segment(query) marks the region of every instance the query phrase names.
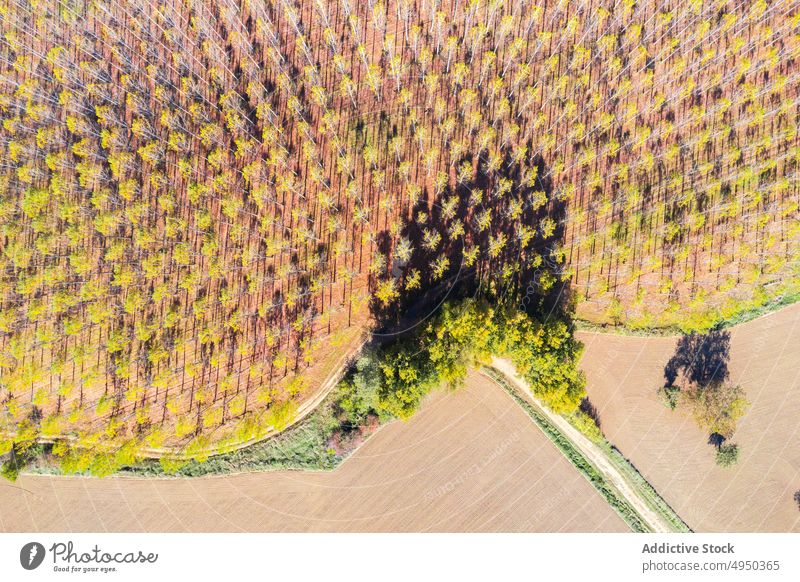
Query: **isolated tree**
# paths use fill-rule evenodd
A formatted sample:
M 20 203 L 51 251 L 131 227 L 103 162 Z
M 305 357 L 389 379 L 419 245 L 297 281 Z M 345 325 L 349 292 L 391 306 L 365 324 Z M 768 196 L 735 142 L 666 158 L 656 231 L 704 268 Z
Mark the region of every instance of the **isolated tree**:
M 692 410 L 693 415 L 698 425 L 707 432 L 721 435 L 726 439 L 731 438 L 735 431 L 737 422 L 746 412 L 749 406 L 744 391 L 740 386 L 727 382 L 714 382 L 701 386 L 697 386 L 683 393 Z

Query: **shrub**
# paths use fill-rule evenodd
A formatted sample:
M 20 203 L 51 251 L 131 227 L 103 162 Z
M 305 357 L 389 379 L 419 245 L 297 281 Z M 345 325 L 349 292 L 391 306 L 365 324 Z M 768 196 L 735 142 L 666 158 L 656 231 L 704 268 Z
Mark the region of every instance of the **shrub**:
M 722 467 L 730 467 L 737 463 L 739 455 L 739 449 L 737 444 L 723 444 L 718 448 L 716 455 L 716 464 Z
M 603 434 L 596 421 L 588 414 L 582 411 L 577 411 L 572 415 L 568 419 L 573 426 L 593 442 L 597 443 L 601 443 L 605 441 Z
M 13 454 L 0 465 L 0 476 L 12 482 L 16 481 L 20 471 L 20 467 L 17 462 L 16 458 Z
M 665 385 L 657 391 L 663 403 L 672 410 L 676 409 L 681 391 L 679 386 L 671 385 Z

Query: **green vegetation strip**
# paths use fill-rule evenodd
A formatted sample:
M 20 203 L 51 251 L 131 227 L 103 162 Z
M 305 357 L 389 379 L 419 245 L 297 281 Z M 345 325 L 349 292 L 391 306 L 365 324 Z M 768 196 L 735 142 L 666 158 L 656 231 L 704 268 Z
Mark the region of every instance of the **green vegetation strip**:
M 676 532 L 689 533 L 693 531 L 658 493 L 629 460 L 615 447 L 605 440 L 600 446 L 614 466 L 618 468 L 623 477 L 631 484 L 650 508 L 671 524 Z
M 798 302 L 800 302 L 800 291 L 794 291 L 780 296 L 762 305 L 746 309 L 735 315 L 721 322 L 719 327 L 724 328 L 730 327 L 751 321 Z
M 147 477 L 162 477 L 171 475 L 178 477 L 192 477 L 278 470 L 329 470 L 334 468 L 344 459 L 330 450 L 326 444 L 328 432 L 325 428 L 325 420 L 320 415 L 308 419 L 298 426 L 267 440 L 234 452 L 212 457 L 204 462 L 192 460 L 171 471 L 167 471 L 157 460 L 145 460 L 133 466 L 122 469 L 117 474 Z
M 484 367 L 481 371 L 492 379 L 506 391 L 566 457 L 586 478 L 609 504 L 622 518 L 634 532 L 640 533 L 652 531 L 640 515 L 602 475 L 599 471 L 575 446 L 570 440 L 529 402 L 519 394 L 517 390 L 508 383 L 503 375 L 492 368 Z
M 682 335 L 694 332 L 704 333 L 712 329 L 725 329 L 752 321 L 794 304 L 800 301 L 800 291 L 793 290 L 771 298 L 765 298 L 760 302 L 747 302 L 743 304 L 731 315 L 710 316 L 700 323 L 695 325 L 688 316 L 680 324 L 646 327 L 634 327 L 627 323 L 615 324 L 610 324 L 597 323 L 581 319 L 574 319 L 575 328 L 582 331 L 596 332 L 645 337 L 650 336 L 669 336 Z
M 341 395 L 338 390 L 334 390 L 315 411 L 297 425 L 280 434 L 261 442 L 236 451 L 211 457 L 203 462 L 192 460 L 174 467 L 165 466 L 157 460 L 147 459 L 121 469 L 115 473 L 119 476 L 158 477 L 194 477 L 277 470 L 330 470 L 339 465 L 349 454 L 351 449 L 341 454 L 328 447 L 328 440 L 341 425 L 335 417 L 334 408 Z M 64 474 L 57 459 L 41 456 L 26 468 L 27 472 L 45 474 Z

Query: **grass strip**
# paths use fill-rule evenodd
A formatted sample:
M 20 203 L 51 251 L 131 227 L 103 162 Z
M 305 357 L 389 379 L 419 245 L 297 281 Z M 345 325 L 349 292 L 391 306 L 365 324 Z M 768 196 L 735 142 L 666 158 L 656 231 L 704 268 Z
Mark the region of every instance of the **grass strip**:
M 584 319 L 574 319 L 575 329 L 582 331 L 606 333 L 629 336 L 643 337 L 660 336 L 669 336 L 687 335 L 689 331 L 675 324 L 660 326 L 634 328 L 624 323 L 616 324 L 595 323 Z M 800 292 L 790 292 L 778 296 L 757 307 L 748 308 L 728 318 L 721 319 L 715 323 L 712 329 L 724 329 L 749 322 L 777 311 L 800 301 Z
M 492 379 L 507 392 L 564 455 L 569 461 L 595 488 L 611 507 L 615 510 L 634 532 L 641 533 L 652 531 L 637 511 L 602 475 L 599 471 L 577 448 L 568 438 L 529 402 L 519 394 L 517 390 L 507 382 L 504 376 L 493 368 L 483 367 L 482 372 Z
M 190 460 L 173 471 L 167 472 L 158 460 L 146 459 L 116 471 L 116 476 L 159 477 L 193 477 L 279 470 L 332 470 L 350 454 L 341 455 L 330 449 L 327 444 L 329 438 L 339 426 L 338 420 L 334 417 L 333 408 L 338 393 L 335 389 L 320 405 L 317 409 L 296 425 L 277 435 L 260 442 L 235 451 L 214 456 L 203 462 Z M 26 472 L 42 474 L 63 474 L 58 463 L 43 457 L 26 467 Z
M 606 440 L 601 446 L 609 459 L 619 470 L 628 483 L 635 488 L 651 509 L 658 513 L 679 533 L 689 533 L 693 531 L 660 495 L 628 459 L 615 447 Z

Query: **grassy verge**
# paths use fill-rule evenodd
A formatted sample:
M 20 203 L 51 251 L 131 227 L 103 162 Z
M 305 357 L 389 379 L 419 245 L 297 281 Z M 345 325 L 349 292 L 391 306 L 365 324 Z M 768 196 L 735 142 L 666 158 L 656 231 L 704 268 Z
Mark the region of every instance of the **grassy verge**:
M 800 292 L 796 292 L 781 296 L 759 307 L 746 310 L 736 315 L 721 322 L 720 326 L 724 328 L 748 322 L 800 301 Z
M 624 324 L 603 324 L 580 319 L 575 319 L 574 324 L 576 329 L 593 332 L 612 333 L 621 335 L 638 336 L 668 336 L 685 335 L 688 331 L 676 325 L 642 328 L 632 328 Z M 793 292 L 784 294 L 757 307 L 746 309 L 728 318 L 718 321 L 712 328 L 724 329 L 752 321 L 800 301 L 800 292 Z
M 343 391 L 339 388 L 331 392 L 318 408 L 297 425 L 269 439 L 236 451 L 214 456 L 203 462 L 191 460 L 171 469 L 164 467 L 158 460 L 148 459 L 120 469 L 115 474 L 119 476 L 162 477 L 191 477 L 277 470 L 330 470 L 335 468 L 365 440 L 376 426 L 369 428 L 351 425 L 337 416 L 336 410 Z M 44 474 L 63 474 L 58 461 L 45 453 L 38 456 L 37 460 L 26 467 L 26 472 Z M 332 446 L 331 440 L 336 436 L 336 447 Z
M 586 415 L 574 414 L 563 417 L 576 429 L 602 450 L 606 457 L 618 470 L 621 475 L 646 503 L 650 509 L 659 514 L 666 522 L 670 523 L 676 532 L 688 533 L 692 531 L 689 527 L 659 494 L 631 462 L 612 444 L 605 437 L 592 419 Z
M 633 486 L 650 508 L 671 524 L 676 532 L 687 533 L 693 532 L 690 528 L 642 475 L 636 468 L 617 448 L 606 441 L 601 446 L 608 458 L 619 470 L 628 483 Z
M 529 402 L 519 394 L 517 390 L 508 383 L 502 374 L 490 368 L 483 368 L 482 371 L 506 391 L 566 457 L 572 465 L 576 467 L 629 526 L 635 532 L 650 532 L 651 530 L 637 511 L 602 475 L 598 470 L 573 444 L 570 440 Z
M 675 327 L 630 328 L 625 326 L 625 324 L 602 324 L 576 318 L 573 322 L 575 330 L 583 331 L 621 335 L 628 336 L 644 337 L 661 336 L 666 337 L 684 334 L 679 328 Z
M 327 441 L 332 431 L 327 427 L 328 421 L 323 415 L 314 413 L 298 425 L 272 438 L 237 451 L 212 457 L 203 462 L 192 460 L 168 473 L 158 460 L 146 460 L 132 466 L 121 469 L 117 475 L 157 477 L 162 476 L 191 477 L 287 469 L 308 470 L 324 470 L 333 469 L 343 460 L 344 456 L 337 454 L 327 446 Z

